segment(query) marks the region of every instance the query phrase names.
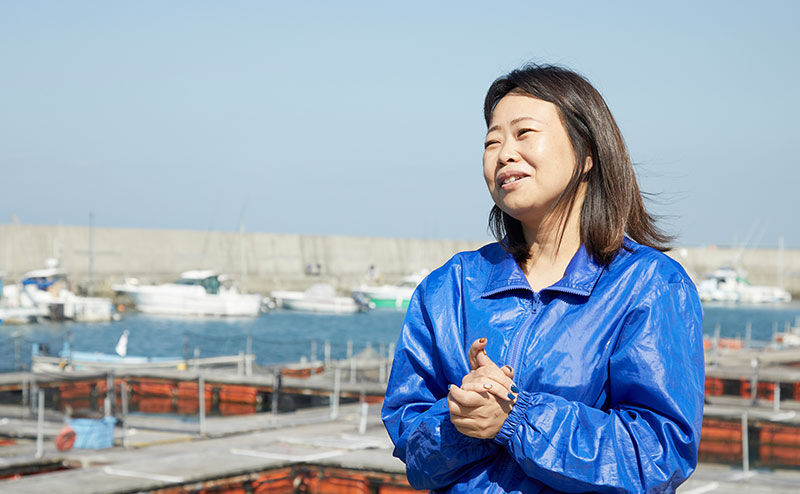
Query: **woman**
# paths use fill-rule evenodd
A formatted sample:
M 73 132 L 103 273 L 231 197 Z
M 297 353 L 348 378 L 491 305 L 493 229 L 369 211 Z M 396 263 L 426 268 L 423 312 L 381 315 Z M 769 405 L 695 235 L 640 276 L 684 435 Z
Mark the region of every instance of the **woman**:
M 704 378 L 700 304 L 693 284 L 681 266 L 662 253 L 667 240 L 645 209 L 624 141 L 602 97 L 585 79 L 570 70 L 553 66 L 526 66 L 494 81 L 487 94 L 484 109 L 487 131 L 484 158 L 484 177 L 495 205 L 490 216 L 490 227 L 499 241 L 475 251 L 459 253 L 423 281 L 411 300 L 398 345 L 381 417 L 395 445 L 394 454 L 406 463 L 409 482 L 416 488 L 450 492 L 671 492 L 695 470 L 702 417 Z

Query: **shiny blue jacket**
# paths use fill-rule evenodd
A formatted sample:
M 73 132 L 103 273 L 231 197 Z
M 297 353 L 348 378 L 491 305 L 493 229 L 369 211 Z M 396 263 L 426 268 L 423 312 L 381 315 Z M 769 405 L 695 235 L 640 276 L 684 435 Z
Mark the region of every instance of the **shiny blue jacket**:
M 704 366 L 702 340 L 702 310 L 694 285 L 681 266 L 664 254 L 626 239 L 626 245 L 606 267 L 595 262 L 583 247 L 574 255 L 561 281 L 535 293 L 514 259 L 495 242 L 476 251 L 459 253 L 421 282 L 412 298 L 399 339 L 382 412 L 383 421 L 395 445 L 394 454 L 406 463 L 408 480 L 414 488 L 450 492 L 615 492 L 671 492 L 693 472 L 697 461 L 704 396 Z M 488 337 L 487 355 L 498 365 L 508 364 L 515 369 L 515 382 L 520 389 L 516 404 L 494 440 L 472 438 L 459 433 L 450 421 L 446 397 L 448 384 L 459 384 L 469 371 L 468 350 L 474 340 Z

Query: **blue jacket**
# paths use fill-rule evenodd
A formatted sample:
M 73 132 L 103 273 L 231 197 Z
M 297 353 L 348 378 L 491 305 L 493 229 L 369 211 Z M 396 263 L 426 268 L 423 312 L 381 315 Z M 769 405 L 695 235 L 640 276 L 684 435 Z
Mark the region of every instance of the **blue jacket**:
M 412 298 L 399 339 L 382 412 L 383 421 L 395 445 L 394 454 L 405 462 L 409 481 L 415 488 L 451 492 L 672 492 L 696 467 L 704 398 L 704 363 L 702 341 L 702 310 L 695 287 L 680 265 L 664 254 L 626 239 L 626 245 L 606 267 L 595 262 L 583 247 L 574 256 L 560 282 L 534 293 L 517 263 L 497 243 L 457 255 L 422 281 Z M 448 384 L 458 384 L 469 371 L 468 350 L 474 340 L 488 337 L 487 355 L 499 366 L 507 363 L 515 369 L 515 382 L 520 389 L 516 404 L 494 440 L 472 438 L 459 433 L 450 421 L 446 397 Z

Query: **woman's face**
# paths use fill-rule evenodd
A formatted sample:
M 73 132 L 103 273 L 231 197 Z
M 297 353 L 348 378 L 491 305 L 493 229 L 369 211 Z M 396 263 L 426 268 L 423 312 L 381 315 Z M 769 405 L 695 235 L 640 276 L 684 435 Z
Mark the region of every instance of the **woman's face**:
M 486 138 L 483 160 L 484 177 L 493 200 L 499 208 L 525 225 L 537 226 L 544 219 L 544 215 L 568 184 L 573 173 L 576 158 L 573 148 L 555 105 L 519 92 L 511 92 L 500 100 L 494 109 Z

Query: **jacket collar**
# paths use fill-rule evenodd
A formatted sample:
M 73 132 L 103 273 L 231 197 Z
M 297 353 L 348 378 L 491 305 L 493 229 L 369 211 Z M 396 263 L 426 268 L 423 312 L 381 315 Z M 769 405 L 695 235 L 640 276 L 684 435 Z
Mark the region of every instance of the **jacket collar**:
M 589 297 L 604 269 L 603 265 L 596 262 L 582 244 L 566 268 L 563 278 L 541 291 L 556 291 Z M 523 290 L 532 291 L 524 273 L 511 254 L 503 250 L 501 255 L 492 263 L 492 267 L 487 283 L 481 297 L 487 297 L 501 292 L 519 289 Z

